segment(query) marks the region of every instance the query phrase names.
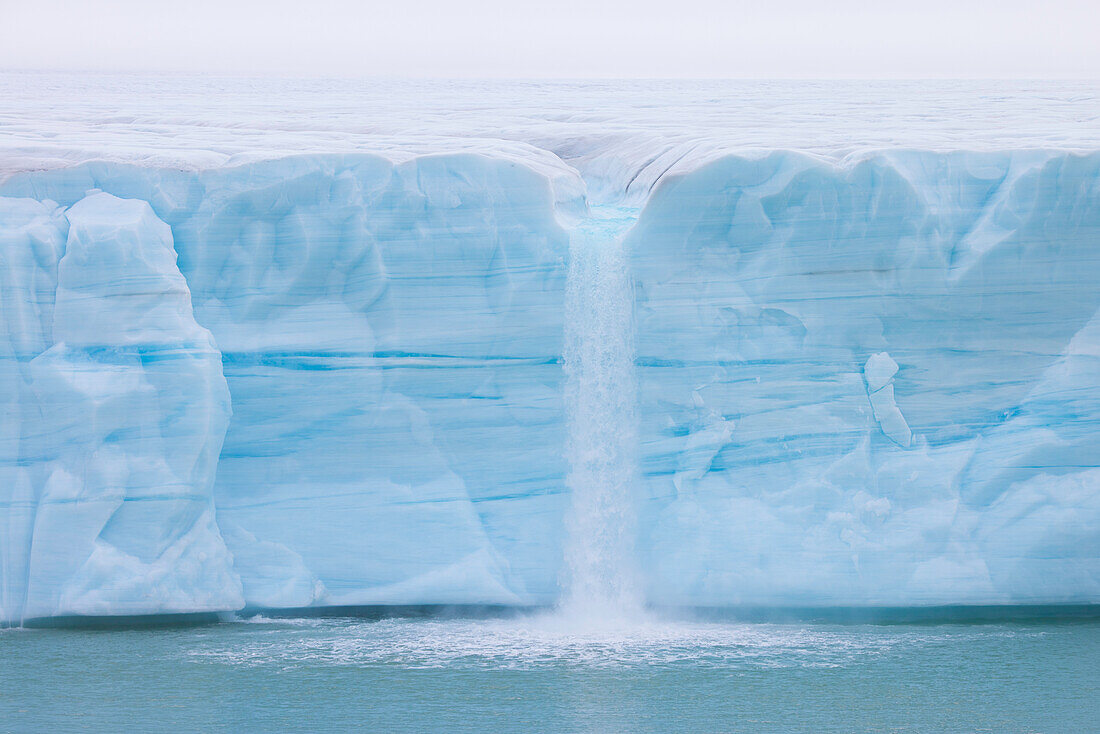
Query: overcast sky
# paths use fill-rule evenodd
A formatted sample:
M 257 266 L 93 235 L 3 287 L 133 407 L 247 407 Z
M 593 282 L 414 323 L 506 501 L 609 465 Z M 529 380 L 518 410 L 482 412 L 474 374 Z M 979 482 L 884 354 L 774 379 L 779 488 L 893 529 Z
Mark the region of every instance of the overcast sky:
M 11 69 L 66 69 L 168 71 L 325 76 L 602 77 L 1100 77 L 1100 0 L 923 0 L 903 3 L 892 0 L 543 0 L 394 0 L 387 2 L 340 0 L 174 0 L 0 0 L 0 67 Z

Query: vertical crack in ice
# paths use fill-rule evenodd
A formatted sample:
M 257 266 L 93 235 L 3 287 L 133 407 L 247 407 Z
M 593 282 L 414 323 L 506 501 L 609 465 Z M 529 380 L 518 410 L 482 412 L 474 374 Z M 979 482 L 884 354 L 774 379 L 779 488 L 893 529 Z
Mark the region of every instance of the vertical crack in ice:
M 635 560 L 637 461 L 636 382 L 634 372 L 633 286 L 621 236 L 633 221 L 634 211 L 595 207 L 592 216 L 573 231 L 570 246 L 570 261 L 566 290 L 564 359 L 568 473 L 566 481 L 572 499 L 566 518 L 565 560 L 566 566 L 565 592 L 559 609 L 568 616 L 590 623 L 633 617 L 641 610 L 641 594 Z

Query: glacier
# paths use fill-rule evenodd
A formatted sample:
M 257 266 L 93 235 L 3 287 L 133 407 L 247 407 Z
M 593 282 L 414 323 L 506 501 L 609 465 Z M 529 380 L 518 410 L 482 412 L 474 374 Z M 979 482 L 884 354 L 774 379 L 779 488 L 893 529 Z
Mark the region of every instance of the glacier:
M 0 129 L 0 617 L 8 625 L 41 618 L 400 604 L 536 605 L 557 602 L 578 570 L 657 606 L 776 606 L 1100 603 L 1100 142 L 1087 124 L 1057 144 L 1027 135 L 982 138 L 978 121 L 885 147 L 865 134 L 859 146 L 746 144 L 659 115 L 640 103 L 623 111 L 621 130 L 594 115 L 539 113 L 498 103 L 499 120 L 438 95 L 462 113 L 415 122 L 381 113 L 372 132 L 344 119 L 306 124 L 336 102 L 305 103 L 280 132 L 250 125 L 264 107 L 250 96 L 224 121 L 116 88 L 94 124 L 26 89 L 27 77 L 3 76 L 29 102 L 23 118 Z M 798 121 L 772 134 L 798 140 Z

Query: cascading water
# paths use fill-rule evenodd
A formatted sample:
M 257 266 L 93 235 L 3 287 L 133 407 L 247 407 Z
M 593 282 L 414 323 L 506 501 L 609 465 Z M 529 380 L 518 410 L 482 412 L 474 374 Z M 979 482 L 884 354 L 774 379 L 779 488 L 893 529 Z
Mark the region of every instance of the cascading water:
M 640 615 L 642 604 L 635 559 L 637 464 L 636 384 L 634 366 L 633 286 L 621 238 L 634 220 L 634 211 L 594 208 L 593 216 L 572 233 L 565 310 L 564 368 L 566 379 L 567 456 L 570 466 L 566 482 L 572 496 L 566 522 L 565 560 L 567 577 L 560 611 L 568 616 L 592 620 L 618 619 Z

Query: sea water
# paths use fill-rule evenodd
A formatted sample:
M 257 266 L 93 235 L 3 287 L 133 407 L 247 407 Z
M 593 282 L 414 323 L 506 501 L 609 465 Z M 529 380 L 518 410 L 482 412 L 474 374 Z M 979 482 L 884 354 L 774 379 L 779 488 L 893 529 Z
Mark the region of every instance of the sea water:
M 100 630 L 45 629 L 0 631 L 0 731 L 357 731 L 805 732 L 1088 732 L 1100 725 L 1100 622 L 1097 618 L 963 623 L 744 622 L 660 616 L 614 629 L 579 631 L 555 612 L 491 618 L 291 618 L 243 617 L 207 626 Z

